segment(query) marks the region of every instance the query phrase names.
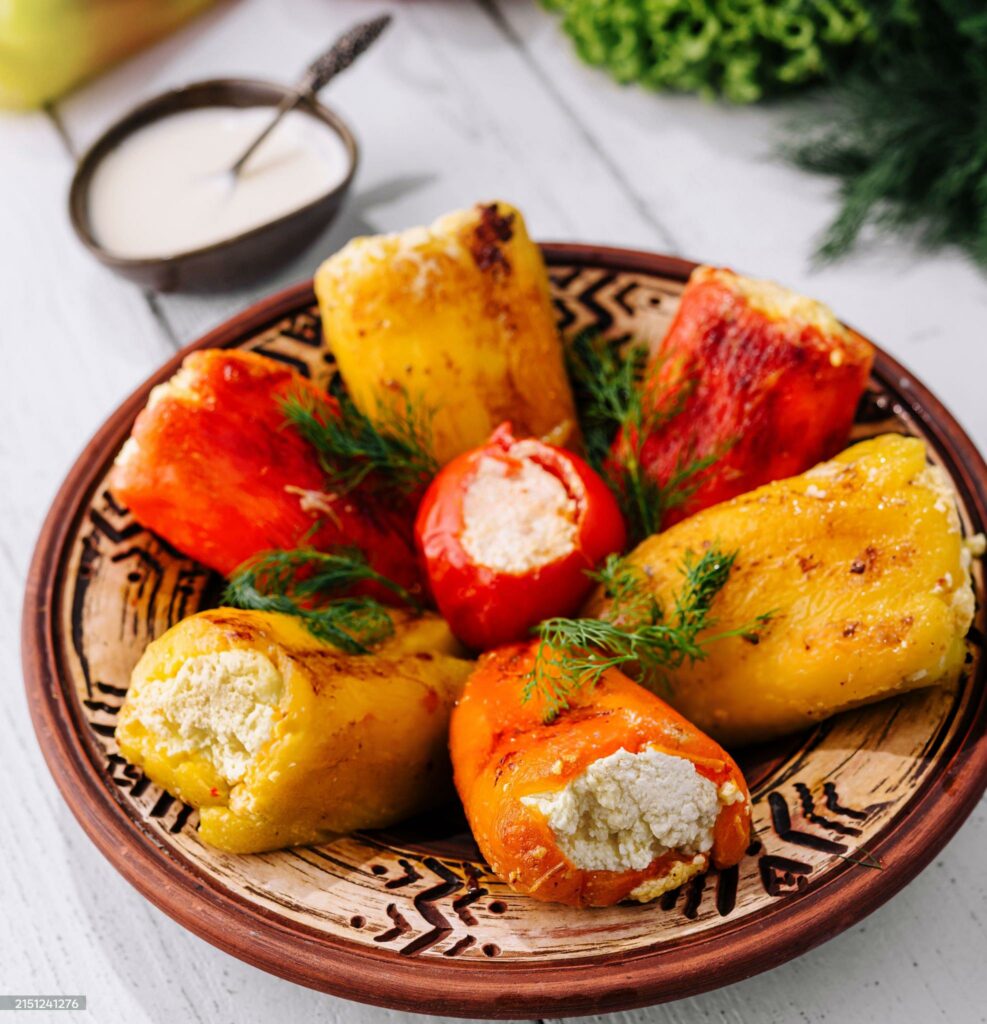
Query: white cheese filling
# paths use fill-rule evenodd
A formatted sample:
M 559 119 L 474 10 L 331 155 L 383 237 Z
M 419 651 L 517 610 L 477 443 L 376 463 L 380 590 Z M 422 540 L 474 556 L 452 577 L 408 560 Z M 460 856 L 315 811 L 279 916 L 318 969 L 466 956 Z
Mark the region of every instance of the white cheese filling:
M 186 753 L 205 757 L 229 784 L 237 783 L 243 777 L 258 752 L 270 737 L 284 691 L 284 678 L 268 657 L 253 650 L 229 650 L 188 658 L 173 677 L 148 683 L 135 700 L 139 717 L 146 728 L 161 737 L 170 755 Z
M 522 803 L 543 813 L 562 851 L 577 869 L 613 871 L 642 870 L 671 849 L 686 855 L 706 854 L 713 846 L 713 831 L 721 803 L 716 785 L 698 773 L 692 761 L 649 749 L 633 754 L 622 748 L 611 755 L 597 760 L 559 791 L 522 798 Z
M 510 462 L 485 456 L 479 460 L 476 472 L 464 496 L 464 530 L 461 540 L 462 547 L 474 562 L 500 572 L 520 574 L 565 557 L 575 546 L 577 529 L 575 504 L 559 479 L 531 459 L 523 458 Z

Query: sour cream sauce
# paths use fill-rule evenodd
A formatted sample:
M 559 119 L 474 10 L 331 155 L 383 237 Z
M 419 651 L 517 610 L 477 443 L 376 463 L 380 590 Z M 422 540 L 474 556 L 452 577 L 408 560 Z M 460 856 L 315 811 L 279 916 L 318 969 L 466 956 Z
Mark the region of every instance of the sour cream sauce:
M 271 108 L 212 108 L 183 111 L 151 123 L 124 140 L 98 164 L 89 190 L 89 213 L 94 235 L 104 248 L 124 258 L 165 258 L 217 243 L 276 220 L 328 193 L 346 177 L 350 160 L 344 142 L 329 126 L 300 111 L 289 111 L 235 178 L 227 171 L 273 117 Z

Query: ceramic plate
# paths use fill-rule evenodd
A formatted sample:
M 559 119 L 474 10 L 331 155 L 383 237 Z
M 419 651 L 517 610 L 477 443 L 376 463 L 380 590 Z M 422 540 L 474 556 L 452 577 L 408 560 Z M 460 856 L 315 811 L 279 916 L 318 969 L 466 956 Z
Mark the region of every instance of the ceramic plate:
M 698 877 L 654 904 L 584 911 L 537 903 L 514 893 L 489 873 L 456 810 L 385 831 L 353 834 L 322 846 L 249 856 L 226 856 L 199 843 L 196 812 L 159 790 L 118 755 L 112 732 L 132 668 L 147 643 L 178 620 L 217 599 L 219 579 L 137 524 L 106 488 L 106 474 L 150 388 L 175 372 L 180 354 L 124 403 L 89 444 L 57 496 L 38 545 L 27 589 L 23 630 L 27 689 L 39 742 L 62 793 L 90 837 L 130 883 L 180 923 L 230 954 L 291 980 L 348 998 L 414 1011 L 482 1017 L 553 1017 L 634 1007 L 697 993 L 775 966 L 838 933 L 884 902 L 931 860 L 972 809 L 987 783 L 983 569 L 974 568 L 979 607 L 967 671 L 955 690 L 930 689 L 842 715 L 774 747 L 738 752 L 751 784 L 756 838 L 739 867 Z M 560 325 L 567 335 L 583 327 L 658 342 L 666 329 L 693 264 L 648 254 L 582 246 L 546 245 Z M 956 485 L 966 533 L 985 530 L 987 467 L 953 418 L 927 390 L 891 358 L 878 351 L 870 389 L 861 404 L 854 436 L 896 431 L 920 436 Z M 280 359 L 323 382 L 333 371 L 308 283 L 263 301 L 190 347 L 238 346 Z

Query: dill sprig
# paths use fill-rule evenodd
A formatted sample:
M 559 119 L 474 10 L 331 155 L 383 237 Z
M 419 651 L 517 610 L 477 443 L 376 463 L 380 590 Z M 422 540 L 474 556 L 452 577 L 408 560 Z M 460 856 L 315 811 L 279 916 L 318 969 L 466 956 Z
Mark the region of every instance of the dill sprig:
M 593 330 L 584 330 L 571 341 L 567 354 L 567 366 L 579 413 L 588 462 L 602 475 L 621 506 L 632 544 L 660 530 L 665 513 L 684 504 L 699 485 L 705 472 L 722 457 L 723 451 L 683 459 L 664 485 L 653 478 L 642 465 L 642 451 L 648 436 L 682 412 L 696 381 L 687 377 L 670 390 L 655 386 L 657 367 L 646 381 L 648 347 L 639 343 L 631 343 L 621 351 L 619 342 L 609 341 Z M 621 441 L 615 452 L 613 443 L 619 434 Z
M 437 471 L 438 464 L 432 452 L 431 411 L 404 391 L 400 407 L 385 406 L 375 421 L 359 410 L 349 395 L 342 390 L 333 395 L 333 403 L 321 400 L 307 392 L 297 391 L 287 396 L 282 404 L 286 418 L 315 449 L 332 488 L 339 493 L 348 493 L 371 479 L 377 495 L 388 494 L 404 499 L 418 494 Z
M 875 0 L 874 7 L 880 19 L 879 46 L 867 61 L 859 61 L 815 110 L 801 110 L 792 121 L 793 141 L 782 147 L 782 152 L 800 167 L 838 179 L 841 207 L 816 252 L 824 262 L 846 254 L 866 229 L 903 232 L 924 246 L 958 245 L 983 267 L 987 265 L 987 13 L 982 0 Z
M 760 615 L 749 624 L 700 638 L 700 634 L 716 625 L 711 613 L 713 601 L 729 578 L 736 556 L 712 548 L 698 558 L 688 553 L 680 569 L 682 579 L 670 617 L 655 597 L 646 571 L 612 554 L 601 569 L 589 575 L 601 585 L 611 602 L 605 619 L 552 617 L 535 628 L 539 640 L 534 662 L 525 683 L 523 700 L 541 697 L 546 722 L 568 707 L 571 696 L 578 690 L 594 687 L 608 670 L 627 668 L 649 689 L 665 688 L 667 670 L 705 659 L 708 645 L 730 636 L 755 639 L 771 618 L 771 612 Z
M 361 552 L 352 548 L 325 552 L 306 547 L 289 550 L 272 550 L 261 553 L 233 571 L 223 596 L 223 603 L 232 607 L 289 614 L 299 618 L 313 635 L 349 654 L 363 654 L 393 634 L 393 623 L 389 612 L 379 601 L 367 595 L 343 596 L 359 584 L 373 583 L 390 591 L 404 603 L 416 608 L 416 602 L 406 589 L 372 569 Z
M 854 865 L 883 871 L 885 866 L 882 860 L 863 847 L 860 848 L 852 854 L 848 853 L 837 853 L 836 856 L 849 862 Z
M 572 385 L 588 462 L 598 471 L 605 465 L 615 436 L 628 417 L 630 409 L 639 402 L 639 389 L 643 378 L 648 356 L 647 346 L 632 342 L 621 353 L 618 342 L 608 341 L 597 332 L 587 328 L 573 338 L 566 351 L 567 369 Z

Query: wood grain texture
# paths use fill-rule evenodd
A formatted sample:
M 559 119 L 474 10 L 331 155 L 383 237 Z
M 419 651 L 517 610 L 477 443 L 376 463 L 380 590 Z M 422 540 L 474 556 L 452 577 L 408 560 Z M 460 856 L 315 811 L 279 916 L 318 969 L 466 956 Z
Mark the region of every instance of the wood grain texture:
M 76 452 L 117 401 L 166 358 L 170 339 L 185 342 L 274 288 L 303 278 L 321 257 L 357 232 L 403 228 L 490 190 L 521 203 L 536 235 L 658 248 L 717 259 L 803 288 L 832 302 L 841 313 L 919 373 L 958 415 L 982 450 L 987 448 L 987 404 L 980 398 L 987 357 L 981 338 L 987 310 L 987 280 L 954 254 L 923 255 L 898 242 L 877 246 L 819 273 L 808 262 L 811 240 L 836 210 L 830 183 L 786 169 L 770 155 L 787 109 L 743 110 L 615 86 L 602 74 L 579 65 L 553 17 L 528 0 L 383 3 L 400 19 L 380 48 L 387 86 L 371 63 L 342 77 L 324 96 L 354 122 L 365 153 L 356 191 L 333 231 L 271 281 L 212 298 L 169 298 L 166 304 L 115 281 L 76 250 L 62 208 L 72 162 L 45 117 L 0 117 L 0 176 L 5 190 L 0 241 L 0 351 L 9 356 L 0 379 L 0 511 L 0 652 L 13 677 L 0 731 L 0 776 L 4 801 L 0 982 L 4 991 L 88 991 L 92 1021 L 219 1020 L 412 1024 L 405 1014 L 346 1003 L 271 977 L 225 955 L 175 924 L 126 885 L 84 836 L 59 797 L 37 750 L 18 688 L 17 617 L 31 547 L 52 494 Z M 892 1016 L 903 1024 L 984 1021 L 983 950 L 987 944 L 987 807 L 983 802 L 953 841 L 919 878 L 862 924 L 815 951 L 762 976 L 674 1004 L 605 1017 L 609 1024 L 702 1021 L 866 1024 Z M 138 98 L 166 85 L 219 74 L 291 76 L 336 30 L 367 13 L 361 0 L 292 0 L 290 17 L 282 0 L 241 0 L 219 6 L 183 31 L 82 89 L 55 110 L 82 146 Z M 520 121 L 527 143 L 508 160 L 497 157 L 499 141 L 474 130 L 459 81 L 465 76 L 500 137 L 510 140 Z M 451 68 L 464 27 L 488 63 Z M 518 78 L 513 104 L 502 109 L 496 100 L 506 72 Z M 552 178 L 565 182 L 579 183 L 549 207 Z M 399 28 L 407 11 L 428 29 Z M 36 399 L 38 372 L 45 372 L 45 397 Z M 510 39 L 490 15 L 507 21 Z
M 411 1009 L 427 994 L 429 1007 L 461 1015 L 540 1015 L 639 1005 L 687 995 L 773 965 L 833 935 L 903 886 L 961 822 L 987 783 L 987 751 L 977 744 L 987 725 L 978 649 L 957 691 L 934 689 L 840 716 L 803 736 L 755 780 L 752 791 L 756 840 L 740 868 L 704 876 L 652 906 L 583 912 L 535 903 L 515 895 L 488 871 L 456 819 L 346 837 L 320 847 L 248 857 L 226 857 L 198 842 L 194 811 L 163 793 L 117 755 L 112 729 L 133 665 L 149 641 L 206 600 L 211 576 L 136 524 L 106 488 L 105 473 L 152 385 L 174 371 L 174 360 L 114 414 L 70 474 L 49 517 L 31 573 L 25 607 L 25 660 L 29 697 L 45 755 L 70 805 L 90 835 L 124 875 L 167 912 L 220 947 L 286 977 L 353 999 Z M 561 247 L 547 252 L 560 325 L 567 336 L 587 326 L 616 337 L 662 338 L 690 266 L 660 257 L 589 247 Z M 987 516 L 987 469 L 937 401 L 884 355 L 878 355 L 873 392 L 857 431 L 859 437 L 896 428 L 923 436 L 958 488 L 964 530 L 979 533 Z M 310 289 L 303 285 L 254 308 L 199 343 L 253 347 L 319 378 L 329 372 Z M 884 869 L 870 877 L 860 858 L 879 858 Z

